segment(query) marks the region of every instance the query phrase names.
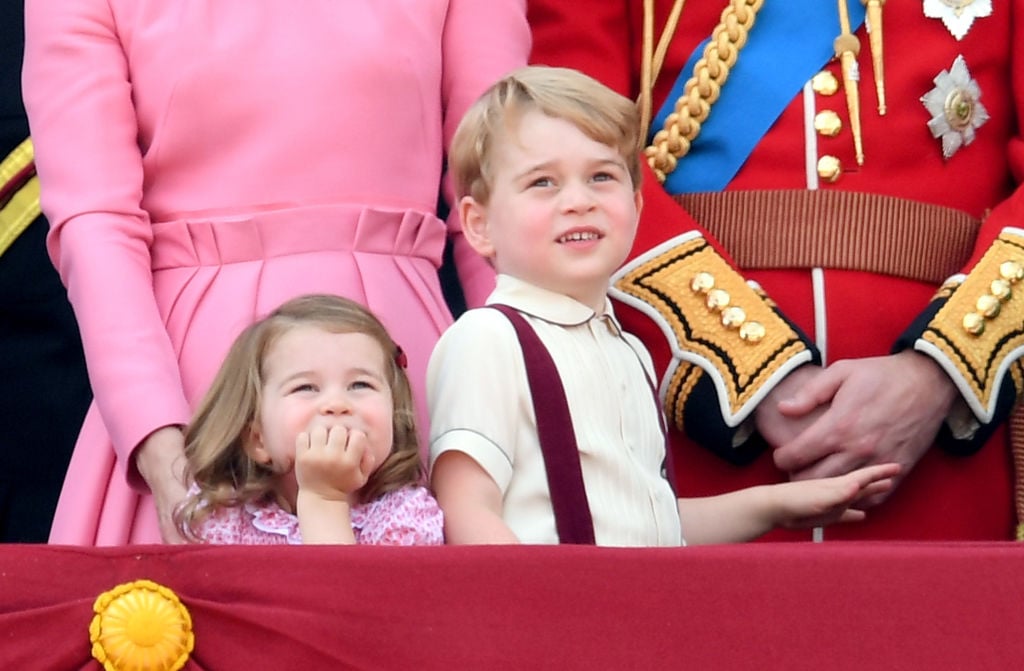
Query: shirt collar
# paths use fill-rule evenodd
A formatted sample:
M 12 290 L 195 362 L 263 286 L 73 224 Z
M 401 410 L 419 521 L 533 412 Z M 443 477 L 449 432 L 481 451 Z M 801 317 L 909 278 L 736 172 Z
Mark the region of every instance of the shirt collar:
M 607 316 L 620 332 L 621 328 L 615 316 L 610 299 L 606 295 L 603 313 L 599 315 L 589 307 L 565 295 L 541 288 L 509 275 L 499 274 L 497 278 L 496 287 L 487 300 L 487 304 L 506 304 L 524 313 L 551 323 L 567 326 L 581 325 L 596 317 Z

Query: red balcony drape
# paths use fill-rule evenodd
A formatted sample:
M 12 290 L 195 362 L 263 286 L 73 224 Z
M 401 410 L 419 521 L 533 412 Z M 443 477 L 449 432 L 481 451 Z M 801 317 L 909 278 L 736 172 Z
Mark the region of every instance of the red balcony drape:
M 679 549 L 620 549 L 581 547 L 254 547 L 144 546 L 93 548 L 35 545 L 0 545 L 0 669 L 100 670 L 91 656 L 88 629 L 95 597 L 119 584 L 146 578 L 173 590 L 192 615 L 196 646 L 185 669 L 258 671 L 264 669 L 758 669 L 1009 669 L 1024 665 L 1024 546 L 1008 542 L 968 544 L 896 543 L 757 544 Z

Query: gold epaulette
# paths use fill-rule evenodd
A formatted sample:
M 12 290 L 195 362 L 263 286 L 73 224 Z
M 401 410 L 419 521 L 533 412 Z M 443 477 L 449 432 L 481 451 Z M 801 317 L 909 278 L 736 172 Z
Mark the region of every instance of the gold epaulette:
M 972 411 L 981 423 L 992 421 L 1001 386 L 1008 378 L 1020 400 L 1024 386 L 1020 363 L 1024 350 L 1024 229 L 1005 228 L 978 263 L 956 286 L 944 285 L 935 299 L 945 301 L 916 342 L 913 348 L 927 353 L 937 360 L 952 378 Z
M 761 293 L 747 283 L 706 241 L 699 232 L 691 232 L 668 241 L 631 261 L 615 275 L 611 292 L 615 298 L 647 314 L 659 325 L 671 345 L 673 360 L 663 379 L 661 390 L 669 417 L 679 426 L 687 394 L 702 372 L 710 376 L 715 386 L 724 423 L 732 428 L 738 426 L 775 384 L 794 368 L 813 359 L 812 351 L 792 326 L 785 321 Z
M 34 170 L 34 154 L 31 139 L 26 139 L 0 162 L 0 255 L 2 255 L 21 234 L 40 214 L 39 193 L 39 182 Z

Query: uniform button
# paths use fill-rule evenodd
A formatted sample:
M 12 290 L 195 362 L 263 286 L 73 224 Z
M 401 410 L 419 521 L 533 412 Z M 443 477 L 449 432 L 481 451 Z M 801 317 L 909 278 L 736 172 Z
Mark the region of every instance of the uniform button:
M 999 271 L 1002 278 L 1012 283 L 1019 281 L 1024 278 L 1024 266 L 1017 262 L 1012 260 L 1000 263 Z
M 710 273 L 704 272 L 698 272 L 691 281 L 691 289 L 695 292 L 700 293 L 704 293 L 712 289 L 715 284 L 715 279 Z
M 817 165 L 817 171 L 820 178 L 829 182 L 835 182 L 840 177 L 842 170 L 840 161 L 836 156 L 826 155 L 819 158 Z
M 713 289 L 707 293 L 706 303 L 707 307 L 712 310 L 719 310 L 728 306 L 731 299 L 730 295 L 726 291 L 719 289 Z
M 721 316 L 721 321 L 724 326 L 728 328 L 733 329 L 740 327 L 746 320 L 746 316 L 745 312 L 742 308 L 735 306 L 724 309 Z
M 995 296 L 986 294 L 980 297 L 976 302 L 976 309 L 982 316 L 988 319 L 993 319 L 1000 313 L 1001 302 Z
M 1012 288 L 1010 282 L 1004 279 L 997 279 L 992 282 L 990 286 L 990 290 L 992 294 L 1001 301 L 1006 302 L 1012 297 Z
M 761 323 L 754 321 L 748 321 L 741 326 L 739 332 L 740 337 L 745 341 L 752 343 L 757 343 L 765 337 L 766 333 L 766 329 Z
M 985 327 L 984 318 L 980 315 L 976 313 L 969 313 L 963 317 L 962 325 L 965 331 L 971 335 L 978 336 L 984 332 Z
M 834 137 L 839 134 L 842 128 L 842 122 L 839 116 L 835 111 L 828 110 L 817 113 L 814 120 L 814 126 L 817 132 L 822 135 L 828 137 Z
M 814 76 L 811 81 L 812 88 L 816 93 L 827 96 L 835 94 L 838 89 L 838 79 L 829 71 L 821 71 Z

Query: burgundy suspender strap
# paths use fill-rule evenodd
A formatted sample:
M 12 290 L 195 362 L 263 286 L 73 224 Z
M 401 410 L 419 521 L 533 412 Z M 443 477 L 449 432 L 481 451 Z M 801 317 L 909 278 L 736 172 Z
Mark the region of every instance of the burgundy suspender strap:
M 543 456 L 558 535 L 561 544 L 595 544 L 593 524 L 580 464 L 578 447 L 564 389 L 552 357 L 531 326 L 519 312 L 507 305 L 496 304 L 488 306 L 504 314 L 514 327 L 521 346 L 537 424 L 538 437 Z
M 661 410 L 661 399 L 656 385 L 649 375 L 645 374 L 649 386 L 652 392 L 652 396 L 659 420 L 660 429 L 664 440 L 665 448 L 665 456 L 662 466 L 665 478 L 674 493 L 676 493 L 676 472 L 674 466 L 674 461 L 672 455 L 672 447 L 668 437 L 668 429 L 666 420 Z

